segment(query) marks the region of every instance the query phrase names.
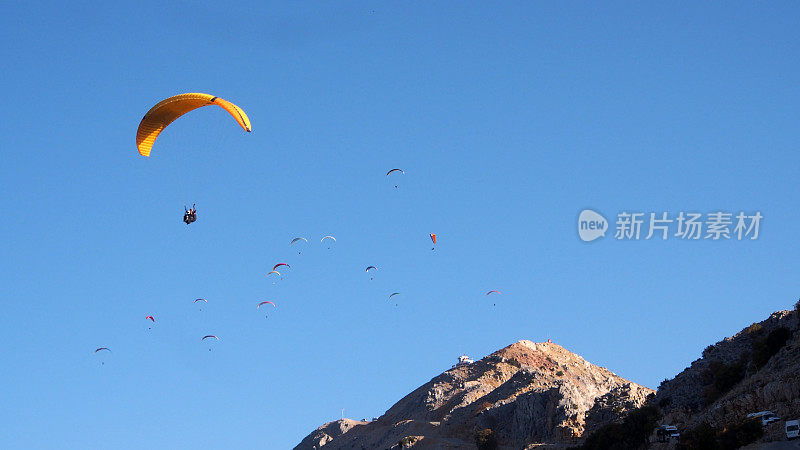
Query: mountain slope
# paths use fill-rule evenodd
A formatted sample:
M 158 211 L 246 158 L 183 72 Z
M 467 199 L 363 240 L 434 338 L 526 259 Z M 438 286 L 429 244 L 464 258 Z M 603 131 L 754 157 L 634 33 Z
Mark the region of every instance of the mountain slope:
M 665 420 L 688 430 L 704 422 L 714 427 L 721 428 L 743 421 L 748 413 L 769 410 L 784 418 L 800 418 L 800 328 L 797 311 L 780 311 L 772 314 L 768 319 L 751 325 L 735 335 L 706 348 L 702 356 L 673 379 L 664 381 L 659 388 L 655 401 L 665 414 Z
M 345 419 L 323 425 L 304 439 L 295 449 L 336 449 L 343 448 L 368 449 L 399 448 L 401 441 L 416 448 L 475 448 L 475 435 L 480 430 L 491 429 L 501 447 L 516 448 L 543 443 L 557 445 L 575 443 L 585 432 L 587 411 L 591 410 L 590 427 L 617 418 L 627 408 L 634 408 L 644 403 L 645 397 L 653 391 L 624 379 L 603 368 L 591 364 L 579 356 L 554 343 L 535 343 L 523 340 L 502 349 L 476 362 L 455 367 L 434 378 L 400 400 L 378 419 L 372 422 L 358 422 Z

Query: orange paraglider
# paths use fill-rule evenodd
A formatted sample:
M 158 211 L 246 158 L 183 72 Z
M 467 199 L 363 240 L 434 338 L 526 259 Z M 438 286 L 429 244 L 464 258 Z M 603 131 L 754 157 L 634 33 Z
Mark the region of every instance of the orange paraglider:
M 137 130 L 136 142 L 138 151 L 142 156 L 149 157 L 154 142 L 160 133 L 177 118 L 197 108 L 212 105 L 220 106 L 230 114 L 245 131 L 251 132 L 251 125 L 249 119 L 243 110 L 236 105 L 228 101 L 212 95 L 201 93 L 186 93 L 167 98 L 152 107 L 144 116 Z

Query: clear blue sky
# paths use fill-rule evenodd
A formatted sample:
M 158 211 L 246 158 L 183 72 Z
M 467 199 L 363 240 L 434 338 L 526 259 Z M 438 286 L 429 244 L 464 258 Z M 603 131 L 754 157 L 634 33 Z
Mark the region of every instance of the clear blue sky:
M 0 14 L 3 159 L 0 165 L 0 281 L 3 311 L 0 399 L 0 445 L 4 448 L 289 448 L 326 420 L 377 416 L 407 393 L 449 367 L 462 352 L 477 358 L 520 339 L 552 340 L 624 377 L 651 387 L 683 370 L 708 345 L 777 310 L 791 307 L 800 291 L 797 233 L 800 212 L 797 186 L 800 97 L 796 3 L 583 3 L 543 2 L 463 3 L 422 1 L 393 3 L 335 2 L 183 2 L 5 3 Z M 579 241 L 575 218 L 587 206 L 613 219 L 618 211 L 761 211 L 764 219 L 757 242 Z M 159 138 L 148 160 L 135 151 L 135 130 L 143 114 L 160 99 L 183 92 L 208 92 L 237 103 L 250 115 L 254 132 L 246 134 L 219 108 L 202 108 L 178 120 Z M 183 203 L 198 202 L 199 220 L 187 228 L 181 221 Z M 264 277 L 273 263 L 293 264 L 275 285 Z M 310 238 L 301 255 L 287 244 L 296 235 Z M 264 299 L 279 304 L 267 317 L 254 306 Z M 387 181 L 386 170 L 402 167 L 407 173 Z M 318 240 L 327 233 L 339 239 L 329 249 Z M 219 334 L 220 343 L 199 342 L 204 334 Z M 363 272 L 367 264 L 380 267 L 372 280 Z M 97 357 L 93 349 L 107 345 L 114 353 Z M 432 231 L 440 237 L 434 252 L 427 237 Z M 144 316 L 153 315 L 158 323 L 149 331 Z M 207 297 L 202 312 L 191 300 Z M 486 299 L 490 288 L 503 293 Z

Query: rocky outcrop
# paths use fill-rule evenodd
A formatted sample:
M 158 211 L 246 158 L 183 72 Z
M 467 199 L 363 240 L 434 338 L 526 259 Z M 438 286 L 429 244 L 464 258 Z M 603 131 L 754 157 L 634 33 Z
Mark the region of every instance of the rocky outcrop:
M 471 364 L 460 365 L 444 372 L 399 401 L 374 422 L 336 421 L 320 427 L 300 443 L 296 449 L 387 448 L 475 448 L 475 435 L 480 430 L 491 429 L 502 448 L 521 448 L 535 444 L 565 445 L 578 443 L 584 434 L 587 411 L 593 410 L 591 423 L 596 426 L 604 420 L 619 417 L 616 412 L 640 406 L 651 390 L 624 379 L 603 368 L 591 364 L 579 356 L 556 344 L 519 341 Z
M 664 381 L 659 388 L 655 402 L 665 414 L 665 422 L 673 423 L 684 429 L 692 428 L 705 421 L 715 427 L 720 428 L 743 421 L 748 413 L 769 410 L 784 418 L 800 418 L 800 333 L 798 329 L 798 315 L 796 311 L 778 311 L 762 322 L 755 323 L 735 335 L 708 347 L 701 357 L 673 379 Z M 761 368 L 753 364 L 754 344 L 779 328 L 788 329 L 790 334 L 785 344 Z M 709 375 L 712 364 L 741 365 L 740 379 L 727 390 L 716 396 L 708 396 L 709 390 L 714 387 Z
M 298 446 L 298 448 L 318 449 L 331 441 L 335 438 L 340 436 L 351 430 L 353 427 L 366 424 L 368 422 L 357 421 L 349 419 L 342 419 L 342 420 L 326 423 L 307 436 Z
M 586 415 L 584 434 L 587 436 L 602 426 L 611 423 L 617 423 L 622 421 L 629 412 L 645 404 L 648 397 L 653 391 L 635 384 L 629 383 L 615 388 L 596 399 L 594 404 Z

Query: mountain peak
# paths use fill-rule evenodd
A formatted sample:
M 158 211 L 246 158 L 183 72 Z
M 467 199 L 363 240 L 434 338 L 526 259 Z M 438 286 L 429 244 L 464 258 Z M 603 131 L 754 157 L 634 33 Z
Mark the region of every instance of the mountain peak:
M 608 411 L 623 405 L 627 408 L 642 405 L 647 394 L 653 391 L 617 376 L 604 368 L 595 366 L 556 343 L 520 340 L 475 362 L 462 362 L 419 387 L 392 406 L 383 416 L 372 422 L 332 422 L 321 427 L 301 442 L 297 449 L 326 448 L 390 448 L 406 438 L 423 443 L 423 447 L 473 448 L 476 431 L 491 428 L 503 445 L 520 448 L 533 443 L 572 444 L 582 436 L 587 425 L 587 411 L 592 410 L 592 416 L 607 418 L 614 413 Z

